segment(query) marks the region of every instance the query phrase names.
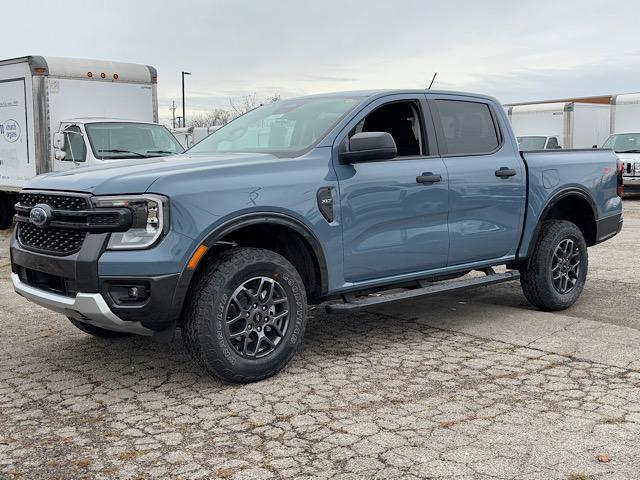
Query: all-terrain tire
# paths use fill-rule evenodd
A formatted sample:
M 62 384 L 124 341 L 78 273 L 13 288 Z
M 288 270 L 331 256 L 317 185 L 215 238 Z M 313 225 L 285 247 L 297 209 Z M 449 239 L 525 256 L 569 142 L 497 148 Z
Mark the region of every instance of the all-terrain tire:
M 76 327 L 80 330 L 86 333 L 99 338 L 117 338 L 126 337 L 131 335 L 130 333 L 114 331 L 105 329 L 89 324 L 76 320 L 72 318 L 68 317 L 69 321 Z
M 542 226 L 534 252 L 526 267 L 521 270 L 520 281 L 524 295 L 531 304 L 543 310 L 550 311 L 562 310 L 568 308 L 574 304 L 583 290 L 588 270 L 588 257 L 587 246 L 582 232 L 573 222 L 559 220 L 546 221 Z M 554 284 L 554 276 L 557 276 L 557 265 L 554 271 L 554 256 L 561 243 L 568 240 L 575 245 L 574 261 L 579 261 L 579 269 L 576 275 L 570 280 L 575 282 L 571 288 L 565 292 L 560 291 Z
M 300 275 L 290 262 L 275 252 L 257 248 L 233 248 L 222 253 L 201 267 L 193 283 L 183 312 L 182 325 L 183 341 L 193 360 L 211 374 L 227 382 L 246 383 L 262 380 L 279 372 L 291 359 L 301 342 L 305 331 L 307 315 L 306 290 Z M 237 292 L 247 285 L 246 291 L 253 293 L 251 281 L 255 279 L 272 279 L 271 288 L 275 288 L 275 284 L 279 285 L 278 289 L 287 300 L 288 312 L 286 328 L 278 338 L 273 350 L 259 358 L 257 353 L 262 343 L 256 331 L 260 326 L 264 335 L 273 328 L 248 320 L 241 326 L 244 337 L 235 336 L 232 342 L 229 311 L 236 308 Z M 238 338 L 255 338 L 255 357 L 251 357 L 251 353 L 244 341 L 238 346 Z M 251 300 L 245 310 L 235 317 L 258 315 Z M 254 290 L 260 296 L 260 286 Z M 257 310 L 261 308 L 257 299 Z

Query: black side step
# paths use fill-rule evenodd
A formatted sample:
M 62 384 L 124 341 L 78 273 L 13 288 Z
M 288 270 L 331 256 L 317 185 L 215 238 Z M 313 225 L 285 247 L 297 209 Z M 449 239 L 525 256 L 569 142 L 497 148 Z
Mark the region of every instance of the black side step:
M 486 286 L 519 279 L 520 275 L 519 271 L 508 271 L 504 273 L 489 273 L 483 277 L 476 277 L 455 281 L 443 283 L 439 283 L 419 288 L 394 293 L 384 294 L 377 296 L 366 296 L 359 298 L 352 295 L 343 295 L 345 303 L 334 303 L 326 305 L 325 309 L 329 313 L 346 313 L 370 307 L 376 305 L 383 304 L 426 296 L 446 292 L 451 292 L 464 290 L 482 286 Z

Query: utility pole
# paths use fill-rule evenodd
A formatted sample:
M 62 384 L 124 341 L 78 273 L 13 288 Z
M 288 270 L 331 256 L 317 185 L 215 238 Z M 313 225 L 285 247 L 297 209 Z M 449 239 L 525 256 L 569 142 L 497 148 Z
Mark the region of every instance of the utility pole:
M 176 119 L 175 112 L 176 108 L 175 104 L 175 100 L 172 100 L 172 106 L 170 109 L 172 112 L 172 124 L 173 128 L 176 128 Z
M 182 126 L 186 126 L 185 105 L 185 78 L 184 80 L 185 75 L 191 75 L 191 73 L 189 72 L 182 71 L 182 122 Z

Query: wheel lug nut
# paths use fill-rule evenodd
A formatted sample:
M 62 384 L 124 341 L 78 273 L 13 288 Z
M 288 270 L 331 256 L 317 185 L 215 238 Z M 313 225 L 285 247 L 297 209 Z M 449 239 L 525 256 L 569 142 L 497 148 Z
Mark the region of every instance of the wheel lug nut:
M 259 333 L 262 329 L 262 327 L 258 326 L 257 329 L 257 330 Z
M 263 311 L 266 310 L 266 306 L 262 306 L 262 309 Z
M 253 305 L 253 308 L 257 308 L 257 304 L 255 302 Z
M 250 324 L 248 324 L 247 327 L 248 330 L 251 330 L 252 329 L 252 325 Z
M 246 317 L 250 317 L 250 313 L 248 312 L 246 312 Z

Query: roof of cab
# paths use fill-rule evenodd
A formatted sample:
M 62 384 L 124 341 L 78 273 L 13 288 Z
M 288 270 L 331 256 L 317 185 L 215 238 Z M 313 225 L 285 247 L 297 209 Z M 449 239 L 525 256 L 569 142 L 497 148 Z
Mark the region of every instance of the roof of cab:
M 149 121 L 145 121 L 129 119 L 124 119 L 109 117 L 75 117 L 73 118 L 63 119 L 60 123 L 76 123 L 80 124 L 97 123 L 130 123 L 151 124 L 156 125 L 156 123 Z
M 428 94 L 434 96 L 442 95 L 445 96 L 463 96 L 477 98 L 481 98 L 487 100 L 498 101 L 493 97 L 486 95 L 474 93 L 458 91 L 437 90 L 427 89 L 376 89 L 372 90 L 358 90 L 350 91 L 330 92 L 301 96 L 296 98 L 331 97 L 382 97 L 397 94 Z M 291 98 L 293 101 L 295 98 Z

